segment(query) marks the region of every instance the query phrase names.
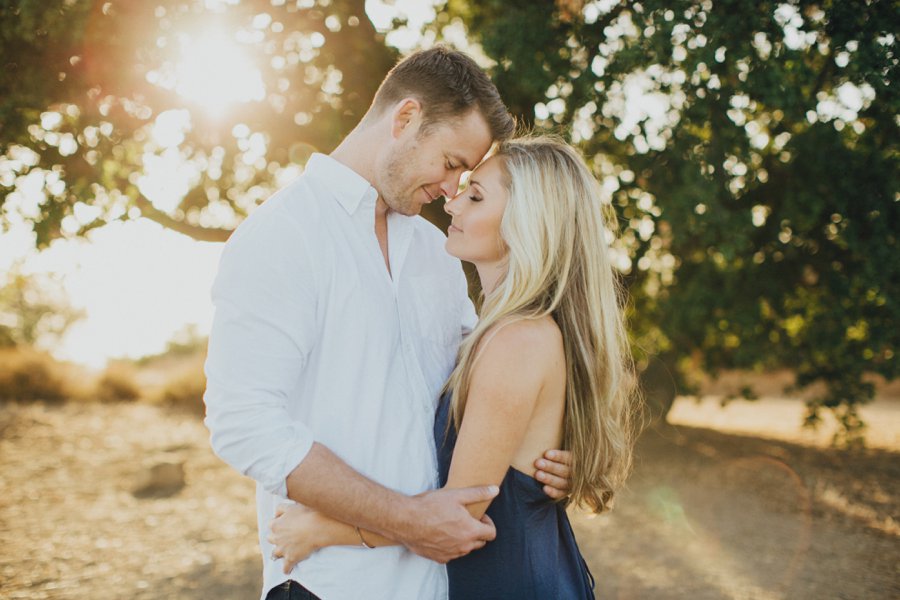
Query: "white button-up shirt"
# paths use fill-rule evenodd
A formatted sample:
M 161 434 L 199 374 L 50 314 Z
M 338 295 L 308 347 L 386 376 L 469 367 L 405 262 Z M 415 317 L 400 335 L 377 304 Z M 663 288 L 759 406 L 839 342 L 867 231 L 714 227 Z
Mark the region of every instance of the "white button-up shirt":
M 415 494 L 436 487 L 436 462 L 432 431 L 438 394 L 453 365 L 462 334 L 476 323 L 460 262 L 444 252 L 445 235 L 423 218 L 388 213 L 389 275 L 373 229 L 377 193 L 365 179 L 330 157 L 315 153 L 302 176 L 264 203 L 235 231 L 224 249 L 212 293 L 216 309 L 207 362 L 206 421 L 214 451 L 230 465 L 257 481 L 257 511 L 264 570 L 263 594 L 286 579 L 281 562 L 270 559 L 272 547 L 265 539 L 276 506 L 286 500 L 286 477 L 303 459 L 315 441 L 325 445 L 361 474 L 402 493 Z M 360 547 L 323 548 L 296 566 L 290 576 L 324 599 L 443 599 L 448 595 L 445 568 L 396 546 L 371 550 Z

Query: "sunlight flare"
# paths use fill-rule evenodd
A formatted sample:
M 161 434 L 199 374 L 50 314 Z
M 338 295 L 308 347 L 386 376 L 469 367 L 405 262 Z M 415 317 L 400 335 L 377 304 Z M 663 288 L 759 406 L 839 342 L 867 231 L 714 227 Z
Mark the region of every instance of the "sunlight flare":
M 182 57 L 176 67 L 175 78 L 175 91 L 182 96 L 202 106 L 214 116 L 222 115 L 230 104 L 262 100 L 265 96 L 265 89 L 260 72 L 248 58 L 237 43 L 220 32 L 209 32 L 197 37 L 186 36 L 182 41 Z

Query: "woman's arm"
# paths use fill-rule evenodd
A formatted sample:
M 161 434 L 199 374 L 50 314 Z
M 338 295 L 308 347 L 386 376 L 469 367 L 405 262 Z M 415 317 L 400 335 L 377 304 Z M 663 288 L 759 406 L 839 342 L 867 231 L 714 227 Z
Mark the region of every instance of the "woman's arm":
M 275 546 L 273 557 L 283 559 L 283 569 L 286 574 L 298 563 L 320 548 L 339 545 L 362 546 L 361 535 L 370 548 L 398 544 L 396 542 L 370 531 L 362 530 L 358 534 L 355 527 L 334 519 L 300 504 L 283 504 L 276 507 L 276 517 L 270 524 L 267 540 Z
M 476 482 L 480 485 L 500 484 L 524 438 L 555 354 L 559 333 L 542 322 L 526 320 L 507 324 L 485 336 L 485 343 L 478 349 L 479 355 L 473 369 L 465 412 L 454 451 L 446 488 L 466 488 Z M 469 513 L 480 519 L 489 505 L 489 501 L 468 505 Z

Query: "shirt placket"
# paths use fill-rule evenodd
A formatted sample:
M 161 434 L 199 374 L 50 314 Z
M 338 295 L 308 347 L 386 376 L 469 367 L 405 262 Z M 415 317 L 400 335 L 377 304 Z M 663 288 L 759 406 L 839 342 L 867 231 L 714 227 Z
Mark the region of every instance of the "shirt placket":
M 407 217 L 391 214 L 388 223 L 389 244 L 395 308 L 399 325 L 402 357 L 413 402 L 412 409 L 416 411 L 421 426 L 420 431 L 432 462 L 432 487 L 438 487 L 438 467 L 433 438 L 434 404 L 430 398 L 430 388 L 427 384 L 422 368 L 416 342 L 418 333 L 415 326 L 414 311 L 421 309 L 409 300 L 409 292 L 404 296 L 401 291 L 409 288 L 402 286 L 403 266 L 407 259 L 412 238 L 414 226 Z

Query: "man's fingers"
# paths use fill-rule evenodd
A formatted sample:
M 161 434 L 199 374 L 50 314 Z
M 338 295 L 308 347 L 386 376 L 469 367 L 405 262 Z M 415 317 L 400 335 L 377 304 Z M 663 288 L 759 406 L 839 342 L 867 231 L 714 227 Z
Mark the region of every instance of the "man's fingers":
M 456 496 L 460 503 L 466 505 L 489 501 L 496 497 L 499 492 L 499 488 L 493 484 L 489 486 L 479 486 L 459 489 L 452 491 Z
M 544 458 L 552 462 L 561 463 L 571 467 L 572 461 L 572 454 L 570 451 L 558 450 L 549 450 L 544 453 Z
M 548 451 L 544 456 L 551 455 L 566 455 L 558 460 L 553 460 L 545 458 L 541 458 L 535 461 L 535 467 L 539 470 L 544 471 L 565 479 L 569 478 L 571 474 L 571 455 L 569 452 L 555 451 Z
M 477 527 L 476 536 L 478 541 L 493 541 L 496 537 L 496 529 L 493 523 L 478 522 Z
M 285 513 L 289 505 L 283 504 L 279 504 L 276 508 L 275 513 L 275 517 L 279 517 Z
M 551 474 L 545 471 L 538 471 L 535 476 L 539 481 L 547 486 L 552 487 L 564 492 L 568 490 L 568 480 Z
M 550 497 L 555 500 L 566 498 L 568 494 L 555 488 L 545 485 L 543 488 L 544 493 Z

